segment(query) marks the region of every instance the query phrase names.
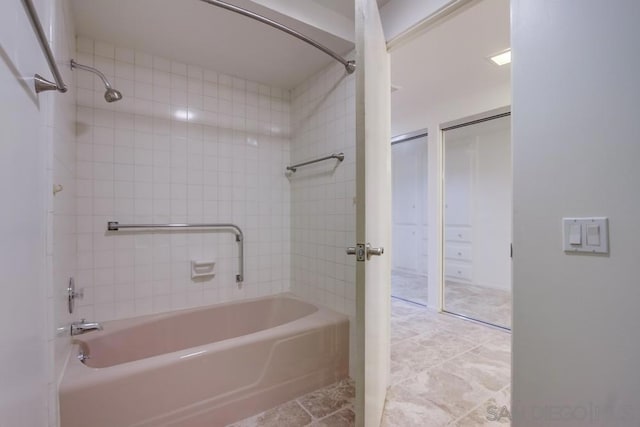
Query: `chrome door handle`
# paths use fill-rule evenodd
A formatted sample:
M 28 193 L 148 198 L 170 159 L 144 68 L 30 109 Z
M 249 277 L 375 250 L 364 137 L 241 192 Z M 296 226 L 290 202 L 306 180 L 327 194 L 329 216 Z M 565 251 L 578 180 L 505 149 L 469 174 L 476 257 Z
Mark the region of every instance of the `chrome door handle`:
M 381 256 L 384 252 L 384 248 L 382 247 L 375 248 L 371 247 L 372 246 L 368 244 L 367 247 L 367 259 L 370 259 L 371 256 Z
M 385 252 L 383 247 L 374 248 L 369 244 L 357 244 L 357 247 L 348 247 L 345 252 L 349 255 L 356 255 L 358 261 L 362 261 L 369 260 L 373 256 L 380 256 Z

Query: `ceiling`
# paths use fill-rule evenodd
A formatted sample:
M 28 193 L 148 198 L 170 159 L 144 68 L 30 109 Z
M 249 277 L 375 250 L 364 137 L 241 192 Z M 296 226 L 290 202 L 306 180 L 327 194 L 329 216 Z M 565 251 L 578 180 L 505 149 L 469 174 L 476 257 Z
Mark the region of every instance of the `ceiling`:
M 391 83 L 401 88 L 391 94 L 392 130 L 394 135 L 414 130 L 408 127 L 409 118 L 415 119 L 416 112 L 422 113 L 431 111 L 455 100 L 464 102 L 468 94 L 477 93 L 480 88 L 503 88 L 510 85 L 511 65 L 499 67 L 490 62 L 487 57 L 510 47 L 510 9 L 509 0 L 483 0 L 454 14 L 434 27 L 391 52 Z M 423 127 L 428 126 L 427 117 Z
M 355 5 L 353 0 L 310 0 L 316 3 L 334 11 L 345 17 L 349 18 L 353 21 L 355 18 Z M 386 4 L 391 0 L 377 0 L 378 7 L 381 8 Z
M 334 60 L 322 52 L 291 36 L 259 22 L 196 0 L 72 0 L 77 33 L 120 46 L 132 48 L 185 63 L 193 64 L 224 73 L 283 88 L 292 88 Z M 233 0 L 229 2 L 261 14 L 297 30 L 341 54 L 346 54 L 354 48 L 352 43 L 278 13 L 247 0 Z M 328 7 L 340 7 L 348 1 L 329 1 Z

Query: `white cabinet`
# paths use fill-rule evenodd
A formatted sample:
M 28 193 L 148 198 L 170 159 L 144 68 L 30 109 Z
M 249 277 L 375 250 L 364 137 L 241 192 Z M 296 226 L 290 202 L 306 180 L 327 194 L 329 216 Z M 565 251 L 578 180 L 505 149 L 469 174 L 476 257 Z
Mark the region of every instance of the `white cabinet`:
M 446 280 L 468 282 L 472 282 L 473 278 L 473 266 L 472 262 L 473 256 L 472 235 L 473 229 L 469 226 L 455 225 L 457 226 L 447 226 L 445 229 L 445 248 L 444 246 L 445 266 L 444 270 Z

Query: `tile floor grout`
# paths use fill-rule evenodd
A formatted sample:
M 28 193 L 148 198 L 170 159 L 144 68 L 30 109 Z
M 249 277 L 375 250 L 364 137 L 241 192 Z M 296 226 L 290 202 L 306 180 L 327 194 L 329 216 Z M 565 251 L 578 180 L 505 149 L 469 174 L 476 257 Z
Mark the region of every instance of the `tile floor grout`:
M 310 423 L 305 425 L 306 426 L 314 423 L 315 418 L 305 407 L 300 401 L 301 400 L 298 400 L 307 395 L 303 395 L 303 396 L 296 398 L 295 401 L 310 417 L 311 418 L 311 422 Z

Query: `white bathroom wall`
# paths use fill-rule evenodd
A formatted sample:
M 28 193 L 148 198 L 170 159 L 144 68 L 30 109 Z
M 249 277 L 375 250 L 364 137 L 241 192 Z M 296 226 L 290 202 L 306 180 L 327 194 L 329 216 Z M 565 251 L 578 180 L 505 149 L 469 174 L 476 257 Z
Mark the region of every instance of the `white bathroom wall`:
M 248 81 L 107 43 L 79 37 L 77 61 L 100 69 L 124 95 L 124 100 L 109 105 L 103 98 L 104 86 L 93 74 L 78 71 L 77 183 L 78 285 L 85 288 L 85 297 L 78 311 L 89 320 L 107 320 L 272 294 L 289 290 L 290 260 L 289 184 L 284 174 L 289 158 L 289 91 Z M 234 280 L 238 269 L 237 244 L 231 232 L 128 232 L 106 233 L 107 220 L 125 223 L 209 222 L 238 224 L 245 233 L 245 281 L 240 289 Z M 215 278 L 191 280 L 190 260 L 215 260 Z
M 640 15 L 640 3 L 635 0 L 611 2 L 584 0 L 577 9 L 575 3 L 551 0 L 513 0 L 513 142 L 514 164 L 514 259 L 513 385 L 512 389 L 513 425 L 532 427 L 634 426 L 640 424 L 640 372 L 637 367 L 640 354 L 638 335 L 640 290 L 638 274 L 638 256 L 640 195 L 638 191 L 640 148 L 640 105 L 638 101 L 638 77 L 640 73 L 640 58 L 636 53 L 640 34 L 637 22 Z M 609 218 L 610 254 L 605 256 L 571 255 L 562 251 L 562 217 L 605 216 Z
M 355 76 L 347 74 L 341 64 L 333 64 L 292 90 L 292 129 L 291 162 L 296 163 L 340 152 L 344 153 L 345 161 L 330 160 L 299 168 L 289 179 L 291 184 L 292 291 L 307 300 L 348 315 L 351 319 L 351 342 L 354 343 L 355 293 L 355 257 L 346 255 L 345 248 L 355 244 Z M 351 362 L 353 367 L 354 345 L 351 349 Z
M 0 279 L 4 294 L 0 301 L 0 393 L 0 424 L 34 426 L 47 424 L 47 391 L 48 373 L 46 319 L 46 298 L 47 294 L 45 254 L 46 250 L 46 178 L 48 143 L 45 137 L 43 105 L 36 98 L 27 76 L 46 70 L 46 63 L 42 60 L 39 48 L 30 32 L 10 33 L 21 25 L 29 29 L 22 5 L 2 3 L 2 17 L 2 61 L 0 65 L 0 95 L 3 100 L 11 100 L 11 104 L 3 102 L 0 117 L 2 132 L 2 154 L 0 158 L 0 186 L 3 196 L 3 207 L 0 211 L 0 231 L 3 237 L 0 241 Z M 29 320 L 29 328 L 16 328 L 17 319 Z
M 75 114 L 72 73 L 67 65 L 75 43 L 68 2 L 64 0 L 34 2 L 61 71 L 70 91 L 66 93 L 48 92 L 36 95 L 33 89 L 33 74 L 39 73 L 48 78 L 52 77 L 21 2 L 4 2 L 0 8 L 0 96 L 3 100 L 0 121 L 2 140 L 0 159 L 0 184 L 3 197 L 3 208 L 0 212 L 0 283 L 4 292 L 0 305 L 0 426 L 57 426 L 57 383 L 70 346 L 68 334 L 56 335 L 56 328 L 68 324 L 70 318 L 64 305 L 67 280 L 75 271 L 74 204 L 75 137 L 74 128 Z M 54 183 L 63 185 L 64 190 L 53 197 L 52 187 Z

